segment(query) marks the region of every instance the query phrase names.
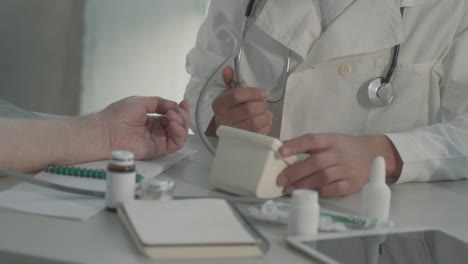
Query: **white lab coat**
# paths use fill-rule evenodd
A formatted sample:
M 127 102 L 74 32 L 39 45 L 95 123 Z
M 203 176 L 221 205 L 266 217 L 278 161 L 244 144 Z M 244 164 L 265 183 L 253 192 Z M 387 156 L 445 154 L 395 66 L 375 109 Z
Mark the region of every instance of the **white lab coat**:
M 280 138 L 287 139 L 310 133 L 341 133 L 351 135 L 386 134 L 395 145 L 404 162 L 403 170 L 398 182 L 435 180 L 464 178 L 468 176 L 468 0 L 349 0 L 332 1 L 324 0 L 268 0 L 257 8 L 248 32 L 244 51 L 246 55 L 241 66 L 244 79 L 249 85 L 268 89 L 274 87 L 283 69 L 283 59 L 289 47 L 292 53 L 293 71 L 288 78 L 283 107 L 275 108 L 274 114 L 282 119 Z M 190 101 L 193 110 L 201 88 L 216 67 L 227 57 L 232 56 L 237 45 L 233 37 L 237 38 L 240 33 L 247 0 L 213 0 L 206 19 L 199 32 L 196 45 L 187 56 L 187 70 L 192 76 L 185 95 Z M 395 96 L 392 103 L 384 107 L 374 107 L 369 103 L 367 93 L 368 82 L 376 77 L 385 75 L 391 59 L 393 46 L 401 44 L 399 60 L 392 82 Z M 213 114 L 209 103 L 222 89 L 212 89 L 205 100 L 203 126 L 207 125 Z M 223 87 L 220 77 L 213 86 Z M 400 7 L 406 7 L 402 18 Z

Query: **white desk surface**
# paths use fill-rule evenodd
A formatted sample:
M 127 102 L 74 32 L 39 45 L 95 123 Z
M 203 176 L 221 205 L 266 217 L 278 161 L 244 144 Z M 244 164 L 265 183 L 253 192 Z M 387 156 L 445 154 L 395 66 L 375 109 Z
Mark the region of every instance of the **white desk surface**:
M 156 261 L 142 256 L 133 245 L 116 214 L 105 211 L 85 222 L 26 214 L 0 208 L 0 263 L 7 263 L 128 263 L 166 263 L 165 261 Z M 468 182 L 464 180 L 453 182 L 423 183 L 412 183 L 392 186 L 392 201 L 390 217 L 400 226 L 417 226 L 426 225 L 437 226 L 468 240 Z M 207 186 L 207 178 L 212 158 L 195 136 L 190 136 L 187 143 L 189 147 L 200 149 L 198 153 L 169 170 L 165 175 L 176 179 L 176 195 L 207 195 L 216 193 Z M 249 264 L 258 263 L 313 263 L 311 259 L 286 245 L 284 240 L 285 228 L 276 228 L 262 224 L 259 228 L 270 241 L 271 247 L 268 253 L 262 258 L 229 260 L 167 261 L 167 263 L 241 263 Z M 321 205 L 328 208 L 348 212 L 358 213 L 360 209 L 360 193 L 346 197 L 330 199 L 321 199 Z M 8 187 L 14 182 L 10 179 L 0 178 L 0 189 Z

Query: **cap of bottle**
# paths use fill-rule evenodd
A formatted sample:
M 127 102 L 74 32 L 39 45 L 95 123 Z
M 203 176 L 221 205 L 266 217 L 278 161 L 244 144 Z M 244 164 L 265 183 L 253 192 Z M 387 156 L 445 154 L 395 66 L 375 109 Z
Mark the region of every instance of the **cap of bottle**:
M 165 177 L 159 176 L 152 178 L 146 178 L 142 180 L 140 185 L 141 193 L 140 195 L 141 199 L 164 200 L 172 199 L 172 195 L 175 188 L 175 180 Z
M 154 191 L 169 191 L 173 189 L 175 185 L 175 181 L 169 178 L 163 177 L 156 177 L 152 178 L 145 178 L 145 179 L 141 181 L 141 188 L 144 189 L 150 189 Z
M 112 165 L 121 166 L 130 166 L 134 164 L 134 155 L 132 152 L 121 150 L 115 150 L 117 151 L 112 151 L 110 157 L 110 162 Z
M 381 183 L 385 183 L 386 175 L 386 169 L 385 160 L 383 157 L 379 156 L 375 158 L 372 165 L 370 176 L 370 182 Z
M 312 190 L 300 189 L 298 189 L 293 191 L 292 196 L 292 206 L 306 206 L 313 205 L 317 203 L 318 203 L 318 194 L 316 191 Z

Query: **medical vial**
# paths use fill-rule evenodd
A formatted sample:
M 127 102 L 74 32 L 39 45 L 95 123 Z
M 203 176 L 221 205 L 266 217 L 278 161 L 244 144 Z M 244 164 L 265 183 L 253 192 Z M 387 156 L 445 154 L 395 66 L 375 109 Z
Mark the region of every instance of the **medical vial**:
M 173 199 L 173 194 L 175 187 L 175 181 L 172 179 L 163 176 L 159 176 L 159 177 L 143 179 L 140 184 L 140 199 L 145 200 L 156 200 L 165 201 Z
M 361 212 L 363 216 L 371 218 L 375 218 L 381 220 L 387 220 L 389 216 L 390 209 L 391 195 L 391 191 L 386 182 L 386 169 L 385 162 L 384 158 L 379 156 L 373 162 L 370 175 L 370 179 L 368 183 L 364 186 L 362 193 Z
M 107 168 L 106 187 L 106 193 L 105 198 L 106 204 L 106 208 L 111 211 L 115 211 L 120 205 L 126 201 L 134 199 L 134 194 L 136 174 L 134 159 L 134 155 L 132 152 L 119 150 L 111 152 L 110 160 Z
M 288 221 L 288 236 L 306 236 L 313 235 L 317 234 L 319 225 L 320 214 L 320 210 L 318 202 L 318 195 L 316 191 L 312 190 L 300 189 L 293 191 L 291 204 Z

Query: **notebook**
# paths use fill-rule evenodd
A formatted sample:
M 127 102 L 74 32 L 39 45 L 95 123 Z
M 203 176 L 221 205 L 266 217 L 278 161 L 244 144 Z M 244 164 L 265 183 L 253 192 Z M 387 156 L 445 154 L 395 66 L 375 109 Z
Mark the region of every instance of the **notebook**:
M 253 227 L 249 225 L 236 209 L 225 200 L 217 199 L 191 199 L 187 200 L 175 200 L 162 202 L 145 200 L 137 200 L 126 202 L 117 210 L 122 222 L 129 233 L 138 249 L 147 256 L 157 259 L 229 258 L 254 257 L 261 256 L 267 247 L 267 242 Z

